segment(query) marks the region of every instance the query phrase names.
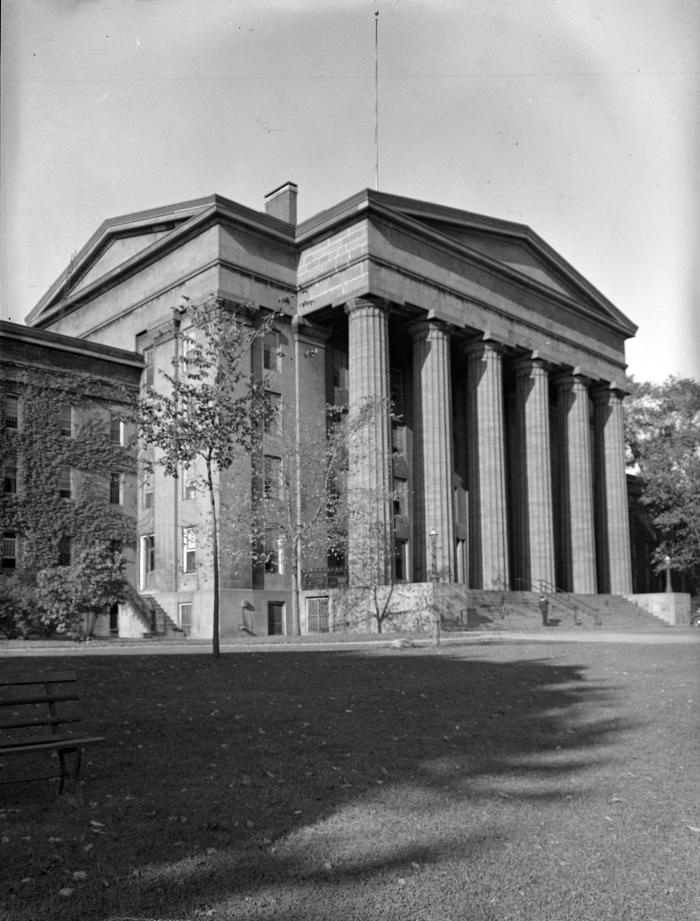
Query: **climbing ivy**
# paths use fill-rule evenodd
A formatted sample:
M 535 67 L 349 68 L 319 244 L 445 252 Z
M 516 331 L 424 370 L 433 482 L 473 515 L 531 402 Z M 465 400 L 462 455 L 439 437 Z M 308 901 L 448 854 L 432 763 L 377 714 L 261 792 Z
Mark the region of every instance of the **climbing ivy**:
M 71 538 L 72 553 L 76 559 L 81 550 L 98 542 L 118 541 L 125 546 L 136 544 L 136 523 L 134 518 L 125 514 L 121 506 L 110 504 L 109 487 L 111 474 L 136 474 L 136 462 L 133 447 L 113 443 L 110 437 L 110 412 L 128 415 L 129 402 L 137 395 L 123 387 L 90 375 L 71 371 L 16 368 L 4 367 L 4 373 L 12 378 L 0 381 L 2 402 L 9 393 L 19 394 L 20 410 L 17 430 L 2 426 L 0 433 L 0 464 L 4 470 L 9 459 L 15 457 L 18 476 L 17 493 L 3 493 L 0 497 L 0 530 L 17 532 L 22 538 L 21 568 L 27 574 L 58 565 L 61 538 Z M 71 468 L 77 487 L 70 499 L 59 496 L 60 474 L 64 467 Z M 70 437 L 61 433 L 61 407 L 73 406 L 73 430 Z

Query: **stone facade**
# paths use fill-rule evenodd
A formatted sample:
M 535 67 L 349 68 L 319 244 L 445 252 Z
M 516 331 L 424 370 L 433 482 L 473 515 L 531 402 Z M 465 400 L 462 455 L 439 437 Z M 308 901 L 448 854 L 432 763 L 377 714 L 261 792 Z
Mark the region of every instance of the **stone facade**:
M 322 427 L 325 403 L 349 402 L 349 419 L 373 400 L 373 421 L 351 448 L 348 491 L 374 496 L 371 516 L 350 510 L 347 563 L 350 585 L 451 582 L 478 589 L 561 589 L 583 593 L 632 591 L 621 412 L 625 364 L 624 343 L 635 331 L 634 324 L 528 227 L 437 205 L 366 190 L 297 225 L 295 185 L 289 183 L 270 193 L 264 214 L 216 196 L 106 221 L 28 317 L 29 325 L 141 353 L 149 376 L 169 367 L 175 346 L 173 311 L 186 298 L 197 303 L 214 296 L 227 303 L 277 312 L 275 348 L 251 360 L 252 373 L 258 365 L 291 419 L 314 419 Z M 183 494 L 183 483 L 156 476 L 141 494 L 139 590 L 153 595 L 172 617 L 197 635 L 208 635 L 207 549 L 197 547 L 198 568 L 183 572 L 183 529 L 194 527 L 204 511 L 201 498 Z M 222 632 L 287 630 L 291 582 L 282 551 L 277 571 L 263 571 L 242 553 L 222 563 Z M 301 625 L 322 623 L 325 594 L 308 592 Z M 222 495 L 250 489 L 251 470 L 241 468 L 220 484 Z M 233 540 L 246 532 L 233 510 L 222 524 Z M 317 572 L 330 564 L 317 555 L 303 566 Z M 271 435 L 265 454 L 278 450 Z

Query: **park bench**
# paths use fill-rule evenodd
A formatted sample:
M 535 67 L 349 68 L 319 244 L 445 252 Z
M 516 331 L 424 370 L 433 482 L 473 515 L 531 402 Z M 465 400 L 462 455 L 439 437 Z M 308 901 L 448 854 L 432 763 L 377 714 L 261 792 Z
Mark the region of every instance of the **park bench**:
M 72 725 L 82 721 L 78 709 L 79 697 L 76 690 L 77 675 L 72 671 L 56 671 L 43 673 L 25 674 L 14 678 L 0 677 L 0 764 L 10 755 L 28 755 L 57 754 L 59 769 L 46 774 L 48 767 L 41 757 L 29 758 L 29 772 L 14 778 L 0 780 L 1 784 L 60 778 L 59 796 L 65 791 L 66 780 L 70 780 L 77 800 L 81 799 L 78 782 L 83 748 L 102 742 L 104 737 L 73 733 Z M 34 775 L 33 770 L 38 764 L 44 773 Z

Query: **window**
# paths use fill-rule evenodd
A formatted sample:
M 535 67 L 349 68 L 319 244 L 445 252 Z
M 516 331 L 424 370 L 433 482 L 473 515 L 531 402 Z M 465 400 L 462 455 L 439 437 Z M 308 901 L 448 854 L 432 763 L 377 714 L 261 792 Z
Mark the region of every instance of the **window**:
M 15 569 L 17 565 L 17 537 L 15 532 L 7 531 L 2 534 L 2 569 Z
M 4 422 L 5 428 L 17 430 L 19 426 L 19 399 L 17 395 L 12 393 L 6 393 L 4 397 Z
M 110 477 L 109 494 L 109 502 L 113 505 L 119 505 L 123 504 L 123 495 L 124 479 L 123 474 L 116 473 L 112 473 Z
M 264 568 L 266 573 L 271 573 L 284 574 L 283 538 L 278 534 L 268 533 L 265 540 L 264 557 Z
M 281 394 L 266 391 L 267 411 L 265 416 L 264 433 L 271 436 L 280 436 L 282 428 L 281 424 L 282 420 L 281 413 Z
M 408 486 L 407 480 L 399 479 L 395 479 L 394 484 L 394 495 L 393 504 L 395 516 L 405 516 L 407 513 Z
M 189 469 L 184 469 L 181 476 L 183 488 L 182 499 L 186 500 L 195 499 L 197 491 L 195 480 L 195 475 L 193 471 Z
M 148 348 L 143 351 L 144 368 L 143 381 L 146 386 L 153 386 L 154 380 L 154 361 L 153 348 Z
M 11 452 L 6 457 L 4 461 L 3 480 L 3 492 L 6 494 L 17 494 L 17 458 L 15 453 Z
M 275 330 L 271 330 L 265 335 L 263 345 L 263 369 L 269 371 L 279 372 L 281 368 L 281 359 L 282 355 L 280 347 L 280 340 L 279 333 Z
M 61 465 L 59 469 L 58 478 L 58 492 L 60 498 L 70 499 L 72 498 L 71 475 L 71 469 L 69 465 Z
M 153 490 L 153 477 L 151 472 L 146 472 L 144 476 L 142 484 L 142 505 L 145 510 L 153 508 L 154 491 Z
M 348 403 L 348 354 L 344 351 L 333 349 L 333 403 L 339 406 L 343 406 Z
M 112 414 L 110 418 L 110 440 L 113 444 L 117 444 L 121 446 L 125 445 L 125 440 L 124 436 L 125 430 L 125 426 L 123 421 L 119 416 Z
M 408 542 L 405 540 L 396 539 L 394 545 L 394 574 L 396 582 L 403 582 L 408 580 Z
M 403 418 L 404 410 L 404 389 L 403 374 L 401 370 L 396 368 L 391 368 L 390 373 L 391 398 L 392 404 L 392 415 L 398 420 Z
M 182 561 L 183 572 L 194 572 L 196 568 L 196 527 L 185 527 L 182 531 L 183 540 Z
M 72 437 L 73 431 L 73 407 L 69 404 L 64 404 L 59 407 L 59 427 L 61 436 L 66 437 Z
M 271 499 L 280 499 L 281 491 L 282 475 L 281 458 L 266 455 L 264 458 L 263 487 L 264 497 Z
M 405 425 L 392 421 L 392 427 L 391 431 L 392 437 L 392 451 L 393 455 L 401 457 L 406 457 L 407 451 L 407 430 Z
M 71 563 L 72 542 L 70 536 L 63 535 L 60 539 L 58 547 L 58 566 L 69 566 Z
M 153 572 L 155 569 L 155 537 L 152 533 L 151 535 L 146 535 L 141 538 L 142 560 L 143 569 L 146 574 Z

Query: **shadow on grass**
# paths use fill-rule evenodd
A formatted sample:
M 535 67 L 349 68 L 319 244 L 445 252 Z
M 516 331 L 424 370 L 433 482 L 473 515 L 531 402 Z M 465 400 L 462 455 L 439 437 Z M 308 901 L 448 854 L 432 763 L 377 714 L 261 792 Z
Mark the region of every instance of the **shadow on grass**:
M 85 726 L 106 737 L 107 743 L 89 754 L 84 773 L 85 809 L 71 811 L 41 785 L 7 788 L 6 815 L 33 840 L 15 846 L 5 868 L 14 899 L 28 897 L 18 880 L 32 878 L 29 918 L 183 917 L 183 912 L 283 885 L 322 885 L 430 863 L 446 852 L 467 859 L 471 853 L 501 846 L 502 834 L 488 832 L 488 822 L 450 824 L 450 813 L 462 815 L 500 796 L 516 802 L 561 799 L 563 787 L 575 777 L 578 795 L 586 795 L 586 770 L 605 762 L 599 748 L 628 726 L 604 717 L 609 691 L 587 685 L 583 669 L 544 660 L 502 661 L 464 649 L 436 654 L 431 650 L 249 653 L 225 655 L 218 661 L 198 656 L 91 657 L 69 664 L 80 673 Z M 81 868 L 88 873 L 70 903 L 56 904 L 55 892 Z M 33 660 L 32 667 L 57 667 L 57 661 Z M 24 662 L 7 661 L 7 669 L 22 671 Z M 441 827 L 432 821 L 441 809 L 446 817 Z

